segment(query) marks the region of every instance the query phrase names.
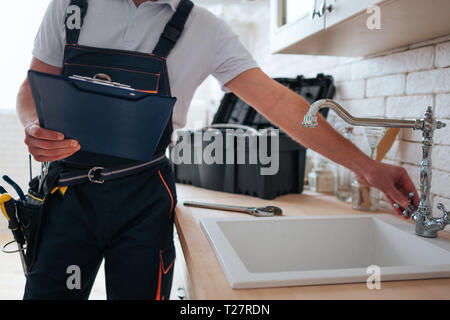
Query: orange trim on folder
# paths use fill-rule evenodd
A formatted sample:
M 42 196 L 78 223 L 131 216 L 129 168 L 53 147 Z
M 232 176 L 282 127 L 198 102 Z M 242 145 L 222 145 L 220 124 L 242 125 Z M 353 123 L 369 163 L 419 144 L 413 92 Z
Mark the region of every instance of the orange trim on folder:
M 148 93 L 156 94 L 159 92 L 157 91 L 151 91 L 143 90 L 139 90 L 137 91 Z

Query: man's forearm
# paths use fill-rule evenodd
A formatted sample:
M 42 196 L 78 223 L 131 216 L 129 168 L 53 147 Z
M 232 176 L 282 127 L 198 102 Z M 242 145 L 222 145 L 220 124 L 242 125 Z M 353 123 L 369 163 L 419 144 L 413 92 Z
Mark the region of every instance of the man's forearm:
M 28 79 L 25 79 L 19 90 L 17 97 L 16 109 L 19 118 L 21 122 L 25 127 L 30 124 L 35 122 L 38 118 Z M 45 63 L 35 58 L 33 58 L 29 69 L 50 74 L 61 75 L 61 68 L 52 66 Z
M 228 83 L 226 86 L 234 92 L 248 103 L 257 109 L 273 123 L 280 127 L 294 139 L 306 147 L 312 149 L 337 163 L 342 165 L 348 168 L 357 174 L 362 176 L 365 171 L 369 170 L 373 161 L 349 141 L 339 134 L 336 131 L 323 117 L 318 116 L 319 126 L 314 129 L 302 127 L 302 123 L 304 116 L 309 109 L 309 103 L 297 94 L 284 86 L 266 76 L 260 69 L 253 69 L 244 73 L 234 80 Z
M 301 97 L 286 88 L 280 88 L 282 92 L 277 104 L 265 112 L 267 117 L 281 128 L 293 138 L 304 146 L 313 150 L 332 160 L 337 163 L 346 167 L 360 175 L 369 167 L 372 160 L 362 152 L 353 144 L 337 132 L 322 116 L 318 115 L 318 119 L 319 125 L 313 129 L 303 127 L 301 123 L 309 108 L 309 103 Z
M 17 98 L 16 110 L 19 118 L 24 127 L 34 122 L 38 119 L 34 102 L 32 97 L 31 90 L 28 81 L 26 79 L 20 88 Z
M 17 102 L 16 107 L 18 116 L 25 128 L 25 143 L 28 147 L 30 153 L 36 161 L 43 162 L 57 161 L 68 157 L 80 150 L 80 146 L 76 140 L 64 139 L 64 134 L 42 128 L 36 122 L 38 119 L 36 109 L 28 79 L 26 79 L 20 88 L 17 97 Z M 62 69 L 45 64 L 33 57 L 30 69 L 42 72 L 54 74 L 60 74 Z

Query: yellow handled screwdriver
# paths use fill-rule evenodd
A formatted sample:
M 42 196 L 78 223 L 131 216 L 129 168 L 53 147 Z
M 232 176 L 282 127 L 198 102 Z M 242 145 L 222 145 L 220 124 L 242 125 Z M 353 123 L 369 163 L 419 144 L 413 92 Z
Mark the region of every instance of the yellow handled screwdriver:
M 17 206 L 15 200 L 1 188 L 0 191 L 2 193 L 0 196 L 0 209 L 8 221 L 9 224 L 8 227 L 12 232 L 15 240 L 18 246 L 18 250 L 20 257 L 25 276 L 27 275 L 27 270 L 28 270 L 23 247 L 25 240 L 18 221 L 17 216 Z

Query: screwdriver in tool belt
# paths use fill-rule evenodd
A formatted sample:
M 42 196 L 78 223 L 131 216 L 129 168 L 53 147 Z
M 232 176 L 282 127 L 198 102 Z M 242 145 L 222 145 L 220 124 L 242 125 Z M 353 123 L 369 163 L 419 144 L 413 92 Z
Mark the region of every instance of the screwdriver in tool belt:
M 19 223 L 17 219 L 17 208 L 15 200 L 1 188 L 0 191 L 2 193 L 0 196 L 0 209 L 8 221 L 9 224 L 8 227 L 12 232 L 15 240 L 17 243 L 19 250 L 18 250 L 21 259 L 22 265 L 25 275 L 27 275 L 27 266 L 24 254 L 24 250 L 23 246 L 25 242 L 24 237 L 20 229 Z

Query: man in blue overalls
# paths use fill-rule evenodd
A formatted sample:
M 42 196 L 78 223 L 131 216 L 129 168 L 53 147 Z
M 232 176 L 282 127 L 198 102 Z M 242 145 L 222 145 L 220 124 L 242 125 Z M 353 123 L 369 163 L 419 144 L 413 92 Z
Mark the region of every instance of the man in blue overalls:
M 63 134 L 43 129 L 39 125 L 28 81 L 24 81 L 18 95 L 17 111 L 24 126 L 29 151 L 37 161 L 58 163 L 62 168 L 57 183 L 61 190 L 45 200 L 45 218 L 39 240 L 38 253 L 28 274 L 25 295 L 25 299 L 87 299 L 101 262 L 105 258 L 107 295 L 109 299 L 169 299 L 175 255 L 173 244 L 173 225 L 176 202 L 176 190 L 170 165 L 164 154 L 173 130 L 184 126 L 189 104 L 197 87 L 210 75 L 216 77 L 224 89 L 232 91 L 252 105 L 296 140 L 355 172 L 360 179 L 384 192 L 391 204 L 395 201 L 404 207 L 408 206 L 408 193 L 417 191 L 403 168 L 380 163 L 372 160 L 341 136 L 324 119 L 314 132 L 305 130 L 300 124 L 309 106 L 305 100 L 264 74 L 228 26 L 205 9 L 195 6 L 188 0 L 52 0 L 36 38 L 30 70 L 66 76 L 78 75 L 90 77 L 100 73 L 107 74 L 115 81 L 162 96 L 173 96 L 178 99 L 172 117 L 163 134 L 152 161 L 138 164 L 126 159 L 108 157 L 82 151 L 78 141 L 65 139 Z M 72 265 L 81 269 L 81 287 L 72 291 L 67 285 L 68 269 Z M 81 29 L 67 26 L 71 5 L 81 9 Z

